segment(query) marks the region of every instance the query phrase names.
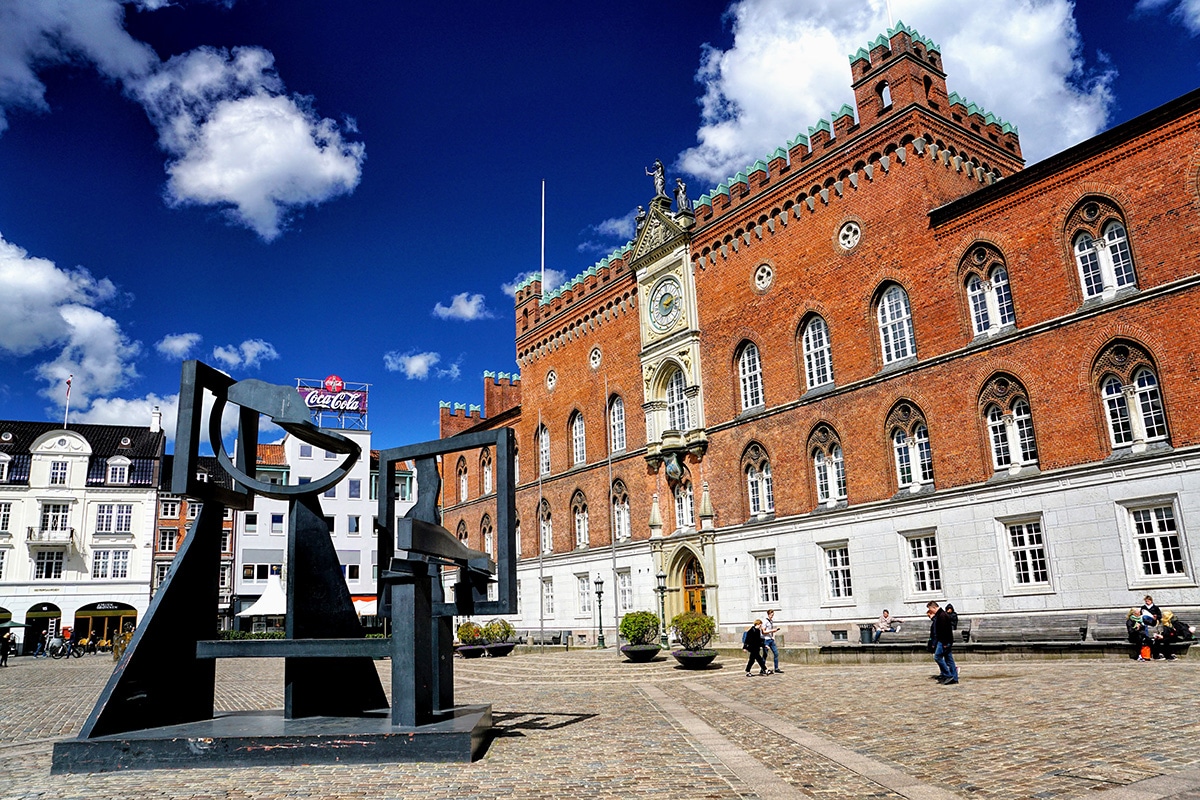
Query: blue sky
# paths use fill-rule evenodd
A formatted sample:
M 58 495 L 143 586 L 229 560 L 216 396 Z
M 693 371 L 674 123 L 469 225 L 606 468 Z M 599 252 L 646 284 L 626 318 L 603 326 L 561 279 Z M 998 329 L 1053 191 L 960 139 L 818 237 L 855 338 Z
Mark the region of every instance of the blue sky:
M 848 56 L 889 25 L 885 0 L 762 0 L 569 4 L 560 2 L 420 4 L 338 0 L 140 0 L 18 0 L 0 5 L 0 418 L 60 419 L 65 375 L 73 373 L 72 420 L 145 424 L 155 404 L 173 421 L 181 358 L 197 357 L 234 375 L 282 383 L 330 375 L 371 384 L 370 423 L 382 447 L 436 437 L 438 400 L 479 403 L 483 370 L 515 371 L 511 285 L 539 264 L 541 180 L 546 180 L 546 259 L 552 276 L 578 274 L 631 237 L 633 211 L 653 194 L 643 168 L 659 157 L 695 197 L 852 100 Z M 991 0 L 890 0 L 891 13 L 941 45 L 950 88 L 1017 126 L 1030 163 L 1200 86 L 1200 0 Z

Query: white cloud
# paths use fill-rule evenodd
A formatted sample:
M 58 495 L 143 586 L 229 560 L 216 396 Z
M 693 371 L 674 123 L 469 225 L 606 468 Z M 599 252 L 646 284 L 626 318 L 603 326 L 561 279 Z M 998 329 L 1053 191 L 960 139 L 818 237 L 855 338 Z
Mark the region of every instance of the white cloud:
M 432 368 L 441 361 L 441 356 L 435 352 L 426 352 L 418 353 L 411 351 L 403 353 L 396 351 L 390 351 L 384 355 L 384 361 L 385 369 L 390 372 L 403 372 L 408 379 L 423 380 L 427 379 Z
M 280 356 L 273 345 L 261 339 L 251 339 L 243 341 L 240 345 L 215 346 L 211 354 L 213 358 L 230 369 L 239 367 L 250 368 L 259 368 L 264 361 L 277 360 Z
M 616 246 L 631 240 L 636 232 L 636 220 L 638 211 L 636 207 L 623 216 L 610 218 L 584 229 L 586 234 L 599 236 L 609 241 L 586 240 L 577 246 L 577 251 L 583 253 L 596 252 L 609 252 Z
M 463 359 L 461 355 L 456 361 L 444 369 L 439 369 L 435 372 L 438 378 L 448 378 L 453 381 L 458 380 L 461 376 L 461 366 Z
M 133 361 L 140 352 L 140 345 L 128 339 L 117 322 L 93 307 L 115 298 L 116 290 L 110 280 L 94 278 L 86 269 L 63 270 L 47 259 L 28 256 L 26 251 L 0 237 L 0 342 L 0 354 L 24 356 L 47 350 L 59 349 L 56 357 L 35 367 L 34 373 L 45 385 L 39 393 L 60 405 L 65 402 L 65 382 L 69 374 L 74 376 L 72 391 L 74 403 L 84 406 L 92 397 L 109 394 L 125 386 L 138 375 Z
M 155 344 L 155 348 L 161 355 L 173 359 L 186 359 L 203 338 L 197 333 L 184 333 L 182 334 L 169 334 Z
M 511 282 L 502 284 L 501 289 L 508 296 L 515 297 L 517 287 L 521 285 L 527 279 L 541 276 L 541 271 L 534 270 L 517 275 Z M 559 286 L 565 281 L 567 276 L 564 272 L 548 268 L 545 272 L 545 280 L 543 284 L 543 293 L 548 292 Z
M 718 182 L 773 151 L 853 98 L 848 57 L 888 28 L 884 0 L 857 3 L 805 0 L 741 0 L 730 8 L 735 43 L 727 50 L 707 48 L 696 77 L 704 87 L 697 145 L 679 154 L 677 168 L 707 180 Z M 957 0 L 892 0 L 893 14 L 941 46 L 949 88 L 1019 127 L 1024 155 L 1032 163 L 1103 130 L 1113 98 L 1110 86 L 1116 72 L 1106 68 L 1089 70 L 1083 56 L 1083 47 L 1070 0 L 996 0 L 965 5 Z
M 204 46 L 161 63 L 150 46 L 133 38 L 124 28 L 124 8 L 120 0 L 41 0 L 30 3 L 0 3 L 0 133 L 8 126 L 5 110 L 21 106 L 47 112 L 45 88 L 36 71 L 51 65 L 71 62 L 92 64 L 102 75 L 120 82 L 128 95 L 142 104 L 158 131 L 160 145 L 169 155 L 166 199 L 174 205 L 202 204 L 222 207 L 233 221 L 252 229 L 268 242 L 282 233 L 291 212 L 353 191 L 359 182 L 365 151 L 363 144 L 344 141 L 337 123 L 314 112 L 310 98 L 286 94 L 270 52 L 251 46 L 227 51 Z M 169 4 L 163 0 L 141 0 L 140 9 L 150 11 Z M 345 129 L 352 131 L 356 124 L 348 118 Z
M 472 321 L 478 319 L 492 318 L 493 314 L 486 308 L 484 295 L 464 292 L 453 296 L 450 306 L 445 306 L 438 302 L 433 309 L 433 315 L 443 320 L 452 319 L 466 321 Z
M 145 426 L 150 423 L 153 411 L 156 407 L 162 414 L 162 426 L 168 441 L 174 441 L 177 433 L 179 394 L 161 395 L 151 393 L 142 397 L 130 398 L 112 397 L 95 399 L 88 408 L 71 414 L 72 422 Z M 222 413 L 221 430 L 223 438 L 229 446 L 237 431 L 238 415 L 236 406 L 227 405 Z M 208 419 L 214 405 L 214 397 L 207 392 L 203 394 L 201 435 L 202 441 L 208 441 Z M 281 433 L 282 429 L 265 418 L 259 417 L 260 435 Z
M 1172 5 L 1177 3 L 1170 16 L 1180 22 L 1194 35 L 1200 34 L 1200 0 L 1140 0 L 1135 7 L 1135 11 L 1142 12 L 1157 12 Z

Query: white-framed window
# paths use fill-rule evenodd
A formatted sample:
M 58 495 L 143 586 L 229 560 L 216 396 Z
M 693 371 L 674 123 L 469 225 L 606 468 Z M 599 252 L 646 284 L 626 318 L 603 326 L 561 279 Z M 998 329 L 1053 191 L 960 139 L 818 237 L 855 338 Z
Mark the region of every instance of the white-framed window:
M 264 563 L 248 563 L 243 565 L 243 569 L 242 580 L 246 582 L 252 582 L 256 583 L 268 581 L 269 575 L 282 575 L 282 565 L 277 563 L 272 564 Z
M 624 400 L 619 396 L 613 396 L 609 406 L 610 442 L 612 452 L 619 452 L 625 450 L 627 445 Z
M 160 528 L 158 538 L 158 552 L 163 553 L 171 553 L 176 552 L 179 535 L 178 529 L 174 528 Z
M 129 464 L 122 462 L 109 463 L 108 467 L 107 484 L 123 485 L 128 483 L 128 478 Z
M 7 550 L 0 549 L 0 580 L 4 580 L 4 567 L 6 558 Z
M 458 502 L 465 502 L 468 498 L 468 473 L 465 459 L 460 457 L 456 467 L 458 484 Z
M 817 316 L 812 318 L 804 328 L 802 340 L 807 388 L 810 390 L 833 382 L 830 336 L 827 325 L 822 317 Z
M 833 444 L 828 454 L 822 450 L 816 450 L 813 455 L 814 471 L 818 502 L 830 508 L 847 499 L 846 478 L 843 453 L 840 445 Z
M 826 594 L 827 602 L 836 604 L 851 602 L 853 597 L 853 590 L 848 543 L 843 542 L 821 544 L 824 563 Z
M 613 484 L 612 495 L 613 533 L 616 541 L 623 541 L 631 538 L 631 523 L 628 493 L 622 481 L 618 480 Z
M 572 499 L 572 510 L 574 525 L 576 548 L 585 548 L 589 546 L 589 523 L 588 508 L 586 500 L 582 494 L 577 492 Z
M 198 515 L 203 505 L 200 501 L 191 500 L 187 503 L 186 518 L 189 520 L 194 520 Z
M 773 481 L 771 474 L 770 462 L 765 458 L 757 464 L 747 465 L 745 470 L 749 502 L 750 513 L 756 516 L 774 513 Z
M 132 522 L 133 508 L 132 504 L 98 504 L 96 529 L 96 533 L 132 533 Z
M 66 531 L 70 529 L 69 521 L 70 505 L 65 503 L 43 503 L 41 507 L 41 531 Z
M 778 603 L 779 598 L 777 569 L 775 553 L 771 552 L 754 556 L 755 560 L 757 580 L 757 604 L 769 606 Z
M 542 607 L 544 616 L 553 618 L 554 614 L 554 591 L 553 578 L 543 578 L 541 582 L 542 594 Z
M 913 491 L 919 490 L 923 485 L 932 483 L 934 479 L 931 447 L 927 427 L 923 424 L 918 424 L 911 436 L 901 429 L 893 430 L 892 438 L 898 484 L 901 490 L 907 489 Z
M 165 582 L 171 566 L 171 562 L 160 562 L 155 564 L 155 587 L 160 586 Z
M 97 533 L 113 533 L 113 504 L 97 504 L 96 527 L 95 529 Z
M 160 518 L 167 519 L 178 519 L 180 511 L 180 501 L 177 499 L 164 499 L 160 501 Z
M 221 552 L 224 554 L 232 554 L 233 532 L 231 529 L 223 529 L 221 537 Z
M 1134 373 L 1131 385 L 1123 386 L 1117 376 L 1109 374 L 1102 381 L 1102 389 L 1111 442 L 1114 448 L 1132 445 L 1136 450 L 1148 442 L 1165 440 L 1168 434 L 1161 393 L 1154 372 L 1143 366 Z
M 685 482 L 676 487 L 674 494 L 676 527 L 680 529 L 691 528 L 695 526 L 694 513 L 694 499 L 692 486 L 690 482 Z
M 1074 239 L 1074 252 L 1085 299 L 1099 297 L 1108 298 L 1124 287 L 1136 287 L 1136 276 L 1124 224 L 1114 220 L 1106 225 L 1102 232 L 1102 239 L 1096 240 L 1089 232 L 1082 232 Z
M 550 447 L 550 431 L 543 425 L 538 432 L 539 475 L 549 475 L 551 470 Z
M 348 497 L 351 499 L 361 499 L 361 479 L 356 478 L 352 478 L 347 481 L 348 487 Z
M 1128 531 L 1126 548 L 1128 577 L 1131 589 L 1196 585 L 1184 529 L 1178 510 L 1178 498 L 1174 495 L 1122 501 L 1126 517 L 1124 528 Z
M 361 535 L 361 519 L 359 515 L 347 515 L 347 533 L 350 535 Z
M 129 551 L 124 549 L 118 550 L 94 550 L 93 553 L 91 577 L 95 579 L 124 579 L 128 577 Z
M 517 560 L 521 560 L 522 554 L 521 523 L 519 518 L 515 521 L 514 528 L 514 549 L 513 558 Z
M 667 381 L 666 394 L 668 429 L 679 431 L 686 431 L 690 429 L 690 418 L 688 406 L 688 400 L 685 393 L 686 383 L 682 370 L 675 369 Z
M 974 336 L 993 335 L 1005 328 L 1013 325 L 1015 321 L 1015 313 L 1007 270 L 1001 266 L 995 266 L 985 280 L 978 275 L 971 275 L 967 281 L 967 291 L 971 309 Z
M 586 440 L 584 416 L 577 412 L 572 416 L 571 427 L 572 451 L 572 461 L 573 465 L 582 465 L 586 463 Z
M 1013 585 L 1019 587 L 1044 585 L 1050 585 L 1049 559 L 1040 519 L 1022 522 L 1011 522 L 1006 525 L 1008 550 L 1012 572 Z
M 1018 468 L 1023 465 L 1037 464 L 1038 454 L 1029 404 L 1021 397 L 1013 402 L 1011 412 L 1006 414 L 999 404 L 992 403 L 985 409 L 993 464 L 996 470 Z
M 491 556 L 495 555 L 494 546 L 493 527 L 490 515 L 485 514 L 480 522 L 481 537 L 483 544 L 484 552 Z
M 225 590 L 231 588 L 232 580 L 232 565 L 226 564 L 221 567 L 219 574 L 219 589 Z
M 539 515 L 541 546 L 541 553 L 553 553 L 553 541 L 552 518 L 549 503 L 543 500 Z
M 300 444 L 299 449 L 299 457 L 302 459 L 311 459 L 313 455 L 313 446 L 310 444 Z
M 578 598 L 578 616 L 590 616 L 593 608 L 591 590 L 591 585 L 589 575 L 585 574 L 576 574 Z
M 618 610 L 621 615 L 628 612 L 633 608 L 633 592 L 631 572 L 628 570 L 622 570 L 617 572 L 617 588 Z
M 243 517 L 243 531 L 247 534 L 257 534 L 258 512 L 246 512 Z
M 482 490 L 484 495 L 490 494 L 493 490 L 493 461 L 489 450 L 485 449 L 481 457 Z
M 900 286 L 894 285 L 887 289 L 880 301 L 877 312 L 883 359 L 884 364 L 889 364 L 915 355 L 915 343 L 911 313 L 908 296 Z
M 753 343 L 747 343 L 742 349 L 738 361 L 740 388 L 741 407 L 743 411 L 764 405 L 764 396 L 760 355 L 757 346 Z
M 284 533 L 284 513 L 271 513 L 270 530 L 270 534 L 279 535 Z
M 34 580 L 61 580 L 64 562 L 64 552 L 60 550 L 47 551 L 41 549 L 35 553 L 35 567 Z
M 0 533 L 11 533 L 12 506 L 12 502 L 0 502 Z
M 336 460 L 338 455 L 334 452 L 329 450 L 324 450 L 324 456 L 325 460 Z
M 50 471 L 50 485 L 55 486 L 66 485 L 68 472 L 68 462 L 64 461 L 52 461 Z
M 8 482 L 8 474 L 11 458 L 6 454 L 0 452 L 0 483 Z
M 942 582 L 940 560 L 936 532 L 929 531 L 904 534 L 908 560 L 909 590 L 912 596 L 940 594 L 942 590 Z

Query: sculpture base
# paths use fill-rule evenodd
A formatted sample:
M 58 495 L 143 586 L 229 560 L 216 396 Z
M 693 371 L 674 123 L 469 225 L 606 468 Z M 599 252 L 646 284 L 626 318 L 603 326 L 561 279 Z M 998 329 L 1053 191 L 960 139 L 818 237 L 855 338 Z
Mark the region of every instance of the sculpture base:
M 54 744 L 51 773 L 94 773 L 136 769 L 186 768 L 337 763 L 436 762 L 469 762 L 480 758 L 489 746 L 492 721 L 490 704 L 455 707 L 428 724 L 411 728 L 393 727 L 387 709 L 366 717 L 317 717 L 289 720 L 283 718 L 282 711 L 225 713 L 208 720 L 85 739 L 73 739 Z

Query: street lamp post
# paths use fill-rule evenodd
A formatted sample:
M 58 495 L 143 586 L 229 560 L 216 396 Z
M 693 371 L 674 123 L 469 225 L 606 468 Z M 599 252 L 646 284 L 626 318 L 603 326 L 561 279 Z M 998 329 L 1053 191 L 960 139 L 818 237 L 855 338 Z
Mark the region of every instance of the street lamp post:
M 656 576 L 657 582 L 657 586 L 656 591 L 659 595 L 660 603 L 660 616 L 662 624 L 661 635 L 661 646 L 666 650 L 669 646 L 669 642 L 666 627 L 665 611 L 666 577 L 665 572 L 659 571 Z
M 597 600 L 597 604 L 599 631 L 597 638 L 597 644 L 599 649 L 603 649 L 606 647 L 603 628 L 602 604 L 603 588 L 604 582 L 598 573 L 594 583 L 594 587 Z

